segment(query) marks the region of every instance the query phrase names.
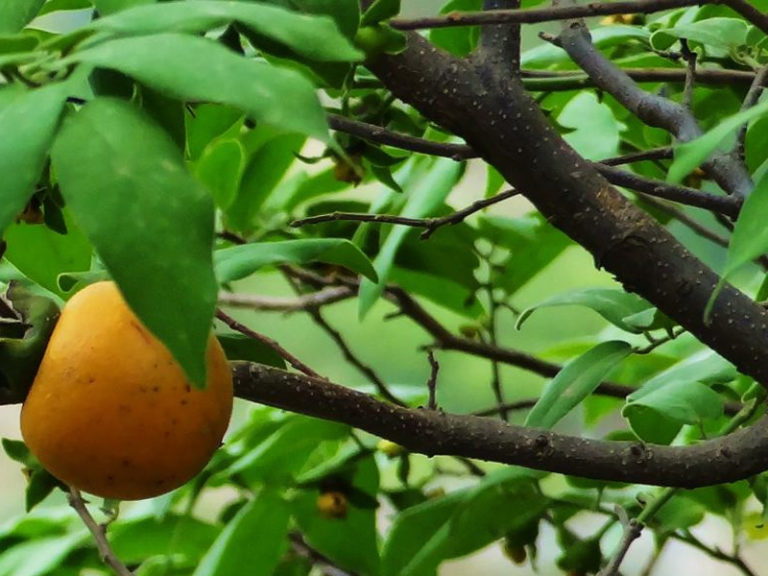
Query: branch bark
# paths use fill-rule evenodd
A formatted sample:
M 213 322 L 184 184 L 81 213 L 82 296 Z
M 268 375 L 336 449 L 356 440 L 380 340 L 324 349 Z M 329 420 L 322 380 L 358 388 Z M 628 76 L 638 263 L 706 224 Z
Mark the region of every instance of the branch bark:
M 754 475 L 768 466 L 768 445 L 764 440 L 768 430 L 768 416 L 751 427 L 721 438 L 686 447 L 649 445 L 638 442 L 610 442 L 566 436 L 545 430 L 510 425 L 498 420 L 471 416 L 448 414 L 439 411 L 405 408 L 384 403 L 364 394 L 327 381 L 256 364 L 237 362 L 233 364 L 236 394 L 244 399 L 311 416 L 341 422 L 397 443 L 412 451 L 432 456 L 441 455 L 462 456 L 607 481 L 616 481 L 690 488 L 736 481 Z
M 370 68 L 397 97 L 417 108 L 422 114 L 460 136 L 487 161 L 498 169 L 508 182 L 532 201 L 548 220 L 592 253 L 597 264 L 616 276 L 628 291 L 639 293 L 701 340 L 735 364 L 738 370 L 768 385 L 768 313 L 730 285 L 726 286 L 714 305 L 711 321 L 705 324 L 703 312 L 719 277 L 680 244 L 668 231 L 622 196 L 595 169 L 564 142 L 515 78 L 502 78 L 471 62 L 458 60 L 433 46 L 416 34 L 409 34 L 407 50 L 397 55 L 386 55 L 368 64 Z

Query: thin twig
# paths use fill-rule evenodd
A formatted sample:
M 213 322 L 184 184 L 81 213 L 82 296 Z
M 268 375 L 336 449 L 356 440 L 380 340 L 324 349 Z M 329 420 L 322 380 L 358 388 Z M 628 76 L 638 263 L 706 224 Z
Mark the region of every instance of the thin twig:
M 419 219 L 392 215 L 342 212 L 336 212 L 318 215 L 297 220 L 291 223 L 292 228 L 332 221 L 353 221 L 392 224 L 426 228 L 419 238 L 427 239 L 438 229 L 446 225 L 454 225 L 460 223 L 470 215 L 483 209 L 517 195 L 516 190 L 508 190 L 486 199 L 479 200 L 462 209 L 444 217 Z
M 671 216 L 682 224 L 701 237 L 706 239 L 720 246 L 728 248 L 729 243 L 728 238 L 719 234 L 705 226 L 682 211 L 674 206 L 669 205 L 666 201 L 659 200 L 647 196 L 643 196 L 643 201 L 656 209 L 664 212 Z
M 322 379 L 324 378 L 294 356 L 273 339 L 257 332 L 249 328 L 228 315 L 220 309 L 217 309 L 215 315 L 219 319 L 232 329 L 245 335 L 261 342 L 272 348 L 276 352 L 293 367 L 297 370 L 309 376 Z
M 630 519 L 627 514 L 626 510 L 620 506 L 616 506 L 616 513 L 620 521 L 623 528 L 623 534 L 617 549 L 606 566 L 599 572 L 598 576 L 616 576 L 619 572 L 619 568 L 631 545 L 642 534 L 642 525 L 638 523 L 636 519 Z
M 647 195 L 674 201 L 683 204 L 721 213 L 733 217 L 738 216 L 742 203 L 742 198 L 737 196 L 723 196 L 701 191 L 697 189 L 684 186 L 672 185 L 662 181 L 645 178 L 629 172 L 597 163 L 592 165 L 612 184 L 628 188 Z
M 530 69 L 526 69 L 521 71 L 523 85 L 529 90 L 537 91 L 556 90 L 569 90 L 593 86 L 594 84 L 587 74 L 582 71 L 561 71 Z M 697 67 L 694 79 L 699 84 L 717 85 L 721 86 L 751 84 L 754 80 L 756 73 L 744 70 L 712 69 Z M 648 82 L 652 83 L 665 82 L 684 83 L 688 72 L 683 68 L 630 68 L 619 68 L 625 74 L 636 82 Z
M 115 554 L 106 538 L 106 528 L 103 524 L 98 524 L 88 510 L 85 502 L 79 490 L 74 487 L 70 487 L 68 497 L 69 504 L 77 513 L 94 538 L 101 559 L 117 576 L 133 576 L 133 574 L 120 560 Z
M 755 76 L 742 104 L 741 110 L 744 111 L 754 106 L 758 101 L 762 93 L 766 80 L 768 80 L 768 65 L 761 67 Z M 745 144 L 748 126 L 748 123 L 744 123 L 740 128 L 737 137 L 735 152 L 741 160 L 745 158 Z
M 427 382 L 428 394 L 429 394 L 427 407 L 431 410 L 437 410 L 438 407 L 436 399 L 437 378 L 439 371 L 439 364 L 435 358 L 433 349 L 428 349 L 428 358 L 430 366 L 430 375 Z
M 712 558 L 719 560 L 732 565 L 738 569 L 746 576 L 759 576 L 745 562 L 738 554 L 731 555 L 716 547 L 711 548 L 701 541 L 688 531 L 686 531 L 682 534 L 678 533 L 672 533 L 670 537 L 689 545 L 699 550 Z
M 693 92 L 695 84 L 695 74 L 696 70 L 697 54 L 690 50 L 687 40 L 681 38 L 681 54 L 686 63 L 686 72 L 682 104 L 687 108 L 692 111 L 693 103 Z
M 398 18 L 388 22 L 392 27 L 401 30 L 412 30 L 481 25 L 489 25 L 519 23 L 533 23 L 626 13 L 648 13 L 701 4 L 699 0 L 635 0 L 602 3 L 597 2 L 581 5 L 536 9 L 512 10 L 496 10 L 481 12 L 452 12 L 439 16 L 410 19 Z
M 329 114 L 327 118 L 329 125 L 332 129 L 356 136 L 363 139 L 415 152 L 452 158 L 458 161 L 478 156 L 468 145 L 436 142 L 397 132 L 365 122 L 354 120 L 335 114 Z
M 670 146 L 665 146 L 643 151 L 640 151 L 601 160 L 600 164 L 607 166 L 615 166 L 644 161 L 651 161 L 655 160 L 672 159 L 674 152 L 674 148 Z
M 218 300 L 220 305 L 238 308 L 246 308 L 254 310 L 291 312 L 315 309 L 345 300 L 356 295 L 353 290 L 345 286 L 337 286 L 306 294 L 293 298 L 278 297 L 252 294 L 245 294 L 225 292 L 220 292 Z
M 512 411 L 530 409 L 537 403 L 538 398 L 531 398 L 512 402 L 508 402 L 502 405 L 496 405 L 492 407 L 475 411 L 470 414 L 478 416 L 495 416 L 499 414 L 501 409 L 508 412 Z

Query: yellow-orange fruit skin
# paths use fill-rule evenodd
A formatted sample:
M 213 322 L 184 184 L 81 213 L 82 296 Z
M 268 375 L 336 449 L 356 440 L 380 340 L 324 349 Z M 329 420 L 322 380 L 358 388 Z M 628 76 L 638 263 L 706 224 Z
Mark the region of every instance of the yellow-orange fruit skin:
M 203 468 L 220 444 L 229 422 L 233 399 L 232 377 L 224 353 L 215 337 L 211 335 L 207 350 L 207 387 L 201 390 L 193 387 L 166 347 L 147 330 L 128 307 L 113 282 L 99 282 L 84 288 L 67 303 L 55 328 L 21 414 L 22 435 L 30 450 L 56 478 L 81 490 L 101 497 L 125 500 L 149 498 L 169 491 L 185 483 Z

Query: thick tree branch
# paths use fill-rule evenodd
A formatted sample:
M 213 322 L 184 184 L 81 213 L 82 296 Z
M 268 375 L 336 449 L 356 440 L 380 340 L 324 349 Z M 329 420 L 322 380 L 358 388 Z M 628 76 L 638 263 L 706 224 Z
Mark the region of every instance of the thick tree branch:
M 474 57 L 484 61 L 499 72 L 510 74 L 515 73 L 519 70 L 520 62 L 520 23 L 506 23 L 484 27 L 481 31 L 480 43 Z M 520 9 L 520 0 L 483 0 L 483 11 L 488 12 L 502 10 Z
M 701 135 L 701 131 L 691 113 L 682 105 L 663 97 L 643 91 L 633 82 L 630 77 L 601 54 L 592 43 L 588 30 L 581 22 L 574 21 L 564 28 L 556 40 L 557 45 L 561 47 L 568 53 L 572 60 L 590 76 L 597 86 L 613 96 L 621 104 L 648 125 L 665 129 L 682 142 L 690 141 Z M 704 168 L 726 192 L 744 197 L 750 193 L 753 185 L 750 177 L 743 163 L 729 154 L 720 154 L 712 157 L 703 164 Z
M 736 481 L 756 474 L 768 467 L 768 416 L 751 427 L 728 436 L 686 447 L 649 445 L 638 442 L 610 442 L 566 436 L 548 431 L 510 425 L 501 421 L 473 416 L 454 415 L 425 409 L 408 409 L 381 402 L 359 392 L 322 380 L 261 365 L 238 362 L 233 364 L 237 396 L 248 400 L 307 415 L 341 422 L 397 443 L 411 451 L 428 455 L 450 455 L 498 462 L 607 481 L 618 481 L 690 488 Z
M 548 220 L 592 253 L 598 264 L 615 275 L 628 291 L 642 295 L 706 344 L 734 363 L 739 370 L 768 385 L 768 313 L 730 285 L 726 286 L 715 302 L 710 322 L 705 323 L 703 311 L 718 280 L 718 276 L 697 259 L 666 230 L 611 187 L 593 167 L 570 148 L 555 131 L 516 79 L 501 79 L 466 61 L 457 60 L 434 47 L 418 35 L 409 34 L 409 48 L 401 54 L 383 56 L 368 67 L 402 100 L 414 106 L 429 119 L 442 125 L 461 137 L 504 175 L 508 182 L 532 201 Z

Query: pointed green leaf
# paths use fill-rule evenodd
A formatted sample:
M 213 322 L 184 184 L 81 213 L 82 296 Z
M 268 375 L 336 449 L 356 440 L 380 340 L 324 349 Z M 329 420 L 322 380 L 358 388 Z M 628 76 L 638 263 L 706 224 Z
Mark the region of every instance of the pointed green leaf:
M 66 93 L 59 84 L 33 90 L 26 90 L 15 85 L 0 88 L 0 132 L 3 136 L 0 140 L 0 205 L 0 235 L 10 225 L 23 209 L 32 194 L 42 169 L 66 100 Z M 0 9 L 0 22 L 2 22 L 2 9 Z
M 229 522 L 194 572 L 194 576 L 232 576 L 242 573 L 246 566 L 249 576 L 270 576 L 288 544 L 286 534 L 288 529 L 289 513 L 288 506 L 278 494 L 265 490 L 238 512 L 235 518 Z
M 13 34 L 23 29 L 38 13 L 46 0 L 0 0 L 0 34 Z
M 526 426 L 542 428 L 551 428 L 596 389 L 609 372 L 631 353 L 631 346 L 624 341 L 609 341 L 597 345 L 578 357 L 567 363 L 554 378 L 545 387 L 540 398 L 530 412 L 525 422 Z
M 401 217 L 422 218 L 430 215 L 444 202 L 461 175 L 461 165 L 453 160 L 442 158 L 430 163 L 426 173 L 418 169 L 414 171 L 415 179 L 403 184 L 403 188 L 411 190 L 411 194 L 402 210 Z M 378 282 L 371 280 L 364 280 L 361 284 L 359 294 L 359 315 L 364 317 L 382 293 L 399 248 L 411 229 L 405 226 L 393 226 L 374 261 L 374 267 L 379 278 Z
M 518 320 L 516 326 L 518 330 L 526 320 L 535 310 L 546 307 L 573 305 L 585 306 L 591 308 L 612 324 L 628 332 L 639 333 L 644 330 L 634 324 L 626 322 L 625 319 L 652 307 L 649 303 L 642 298 L 619 289 L 601 288 L 587 288 L 557 295 L 523 311 Z
M 765 224 L 768 213 L 768 176 L 763 176 L 754 188 L 753 192 L 745 201 L 735 225 L 728 249 L 726 264 L 723 274 L 723 280 L 727 279 L 740 267 L 768 251 L 768 228 Z
M 212 264 L 213 226 L 213 206 L 209 192 L 187 172 L 182 155 L 169 136 L 146 116 L 126 102 L 112 99 L 95 99 L 67 121 L 54 145 L 53 160 L 63 194 L 77 222 L 89 237 L 129 304 L 146 325 L 169 349 L 195 383 L 202 385 L 205 381 L 205 353 L 217 296 L 217 287 Z
M 730 142 L 734 137 L 736 132 L 743 124 L 763 116 L 768 113 L 768 100 L 764 100 L 758 104 L 744 111 L 731 116 L 723 121 L 700 137 L 675 147 L 675 157 L 668 171 L 667 181 L 678 184 L 688 174 L 705 161 L 713 153 Z
M 303 133 L 328 142 L 329 136 L 324 113 L 311 82 L 296 71 L 245 58 L 209 39 L 180 34 L 166 33 L 154 35 L 111 40 L 80 52 L 73 53 L 64 63 L 74 61 L 117 70 L 153 88 L 177 99 L 228 104 L 238 108 L 257 121 L 290 131 Z
M 215 255 L 217 275 L 223 283 L 245 278 L 260 268 L 269 265 L 284 263 L 302 264 L 310 262 L 321 262 L 339 265 L 373 280 L 376 280 L 376 272 L 367 257 L 350 240 L 335 238 L 326 238 L 263 243 L 242 245 L 218 250 Z
M 125 35 L 135 36 L 171 32 L 200 33 L 223 26 L 231 22 L 236 22 L 268 40 L 283 45 L 299 56 L 313 60 L 331 62 L 360 60 L 363 56 L 339 30 L 331 18 L 326 16 L 302 14 L 293 10 L 258 2 L 224 2 L 208 0 L 196 0 L 192 2 L 167 2 L 140 7 L 94 22 L 93 28 Z

